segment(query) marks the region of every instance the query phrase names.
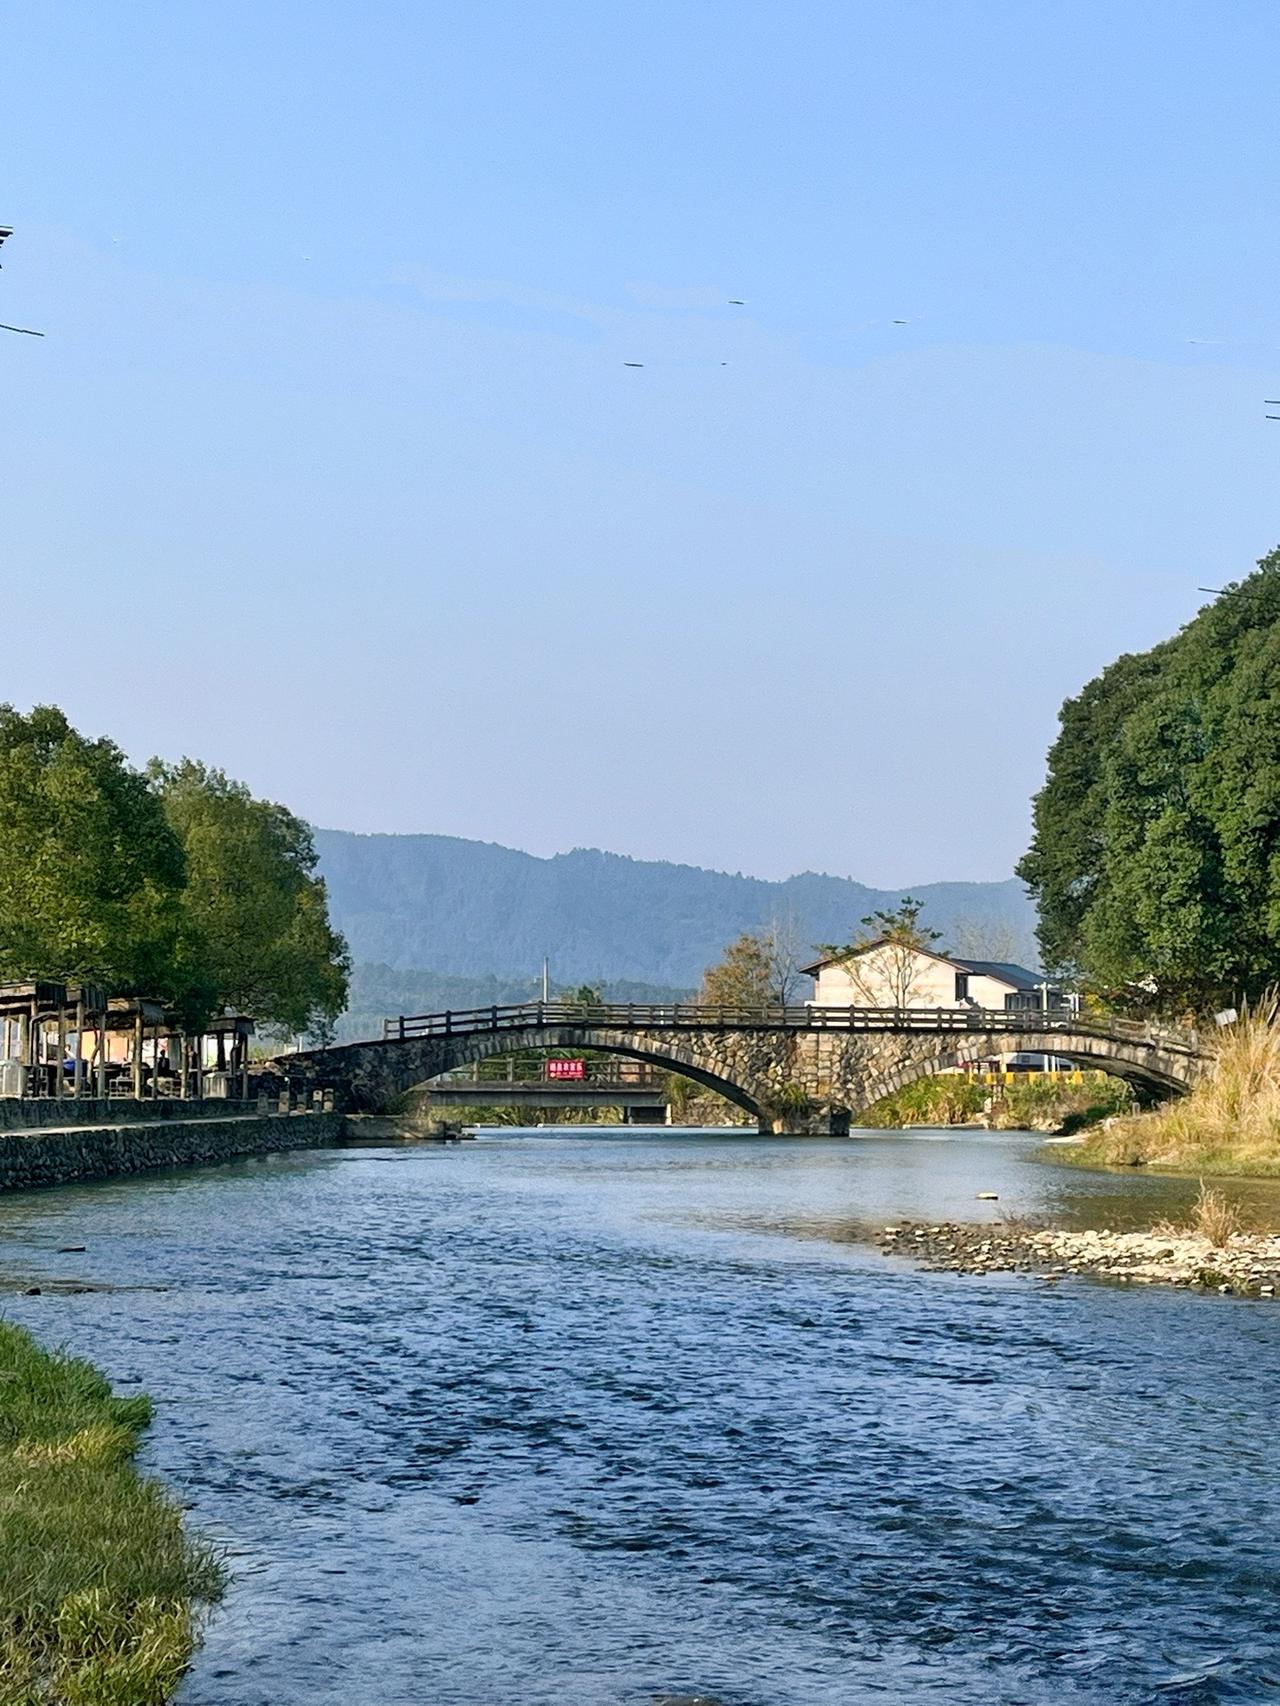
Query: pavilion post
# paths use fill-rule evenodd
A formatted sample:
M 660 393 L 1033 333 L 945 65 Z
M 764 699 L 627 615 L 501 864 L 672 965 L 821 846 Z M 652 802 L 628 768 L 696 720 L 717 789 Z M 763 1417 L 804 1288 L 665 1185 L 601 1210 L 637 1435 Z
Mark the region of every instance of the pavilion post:
M 142 1053 L 144 1030 L 142 1010 L 140 1004 L 135 1016 L 133 1034 L 133 1052 L 132 1075 L 134 1100 L 140 1100 L 142 1096 Z
M 74 1067 L 74 1095 L 78 1098 L 82 1095 L 84 1076 L 84 1059 L 83 1055 L 85 1016 L 85 1002 L 82 988 L 76 1003 L 76 1049 Z
M 61 1098 L 64 1093 L 64 1066 L 67 1044 L 66 1005 L 59 1004 L 56 1030 L 57 1046 L 57 1056 L 54 1073 L 54 1097 Z

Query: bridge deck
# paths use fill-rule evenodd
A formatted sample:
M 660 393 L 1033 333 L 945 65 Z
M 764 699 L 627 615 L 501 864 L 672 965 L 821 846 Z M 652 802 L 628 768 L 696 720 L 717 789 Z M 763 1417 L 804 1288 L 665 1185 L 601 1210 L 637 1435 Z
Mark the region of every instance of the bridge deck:
M 769 1031 L 901 1033 L 996 1033 L 1086 1036 L 1151 1044 L 1198 1055 L 1204 1043 L 1194 1031 L 1109 1017 L 1096 1018 L 1064 1011 L 1034 1009 L 827 1007 L 813 1005 L 752 1007 L 685 1004 L 587 1004 L 552 1002 L 532 1002 L 386 1019 L 383 1040 L 391 1041 L 550 1029 L 649 1031 Z

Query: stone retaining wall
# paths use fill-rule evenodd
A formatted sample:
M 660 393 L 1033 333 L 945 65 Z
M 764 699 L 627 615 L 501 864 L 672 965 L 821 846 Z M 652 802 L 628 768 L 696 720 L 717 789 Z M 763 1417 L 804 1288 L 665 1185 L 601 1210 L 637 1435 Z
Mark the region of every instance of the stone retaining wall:
M 326 1146 L 340 1140 L 345 1122 L 341 1114 L 303 1113 L 164 1120 L 72 1129 L 0 1133 L 0 1191 L 105 1179 L 158 1168 L 206 1165 L 249 1155 L 263 1155 L 278 1151 Z
M 130 1097 L 69 1097 L 0 1098 L 0 1132 L 45 1127 L 66 1127 L 74 1125 L 108 1125 L 146 1121 L 217 1119 L 257 1111 L 256 1100 L 206 1098 L 201 1100 L 161 1099 L 140 1101 Z

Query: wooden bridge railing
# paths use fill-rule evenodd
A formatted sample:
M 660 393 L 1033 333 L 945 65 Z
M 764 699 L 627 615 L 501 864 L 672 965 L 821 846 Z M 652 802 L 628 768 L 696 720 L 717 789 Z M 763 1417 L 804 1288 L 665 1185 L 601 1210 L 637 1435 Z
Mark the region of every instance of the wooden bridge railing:
M 1167 1047 L 1193 1054 L 1201 1052 L 1201 1041 L 1194 1031 L 1115 1018 L 1092 1018 L 1057 1009 L 994 1010 L 975 1008 L 768 1006 L 709 1006 L 694 1004 L 589 1004 L 539 1001 L 393 1018 L 384 1021 L 384 1041 L 396 1041 L 557 1028 L 627 1030 L 783 1030 L 813 1032 L 1003 1033 L 1065 1034 Z

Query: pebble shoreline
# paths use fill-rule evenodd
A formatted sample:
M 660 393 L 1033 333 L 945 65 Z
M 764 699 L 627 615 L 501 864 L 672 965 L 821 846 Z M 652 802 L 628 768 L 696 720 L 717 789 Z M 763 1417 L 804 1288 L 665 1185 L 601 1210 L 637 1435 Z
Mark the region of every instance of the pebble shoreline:
M 1280 1288 L 1280 1235 L 1239 1233 L 1222 1246 L 1191 1232 L 1070 1231 L 1028 1228 L 1008 1224 L 933 1223 L 902 1222 L 882 1228 L 874 1237 L 882 1253 L 912 1259 L 931 1271 L 976 1274 L 1011 1272 L 1030 1274 L 1048 1283 L 1083 1274 L 1118 1282 L 1158 1283 L 1222 1293 L 1275 1299 Z

